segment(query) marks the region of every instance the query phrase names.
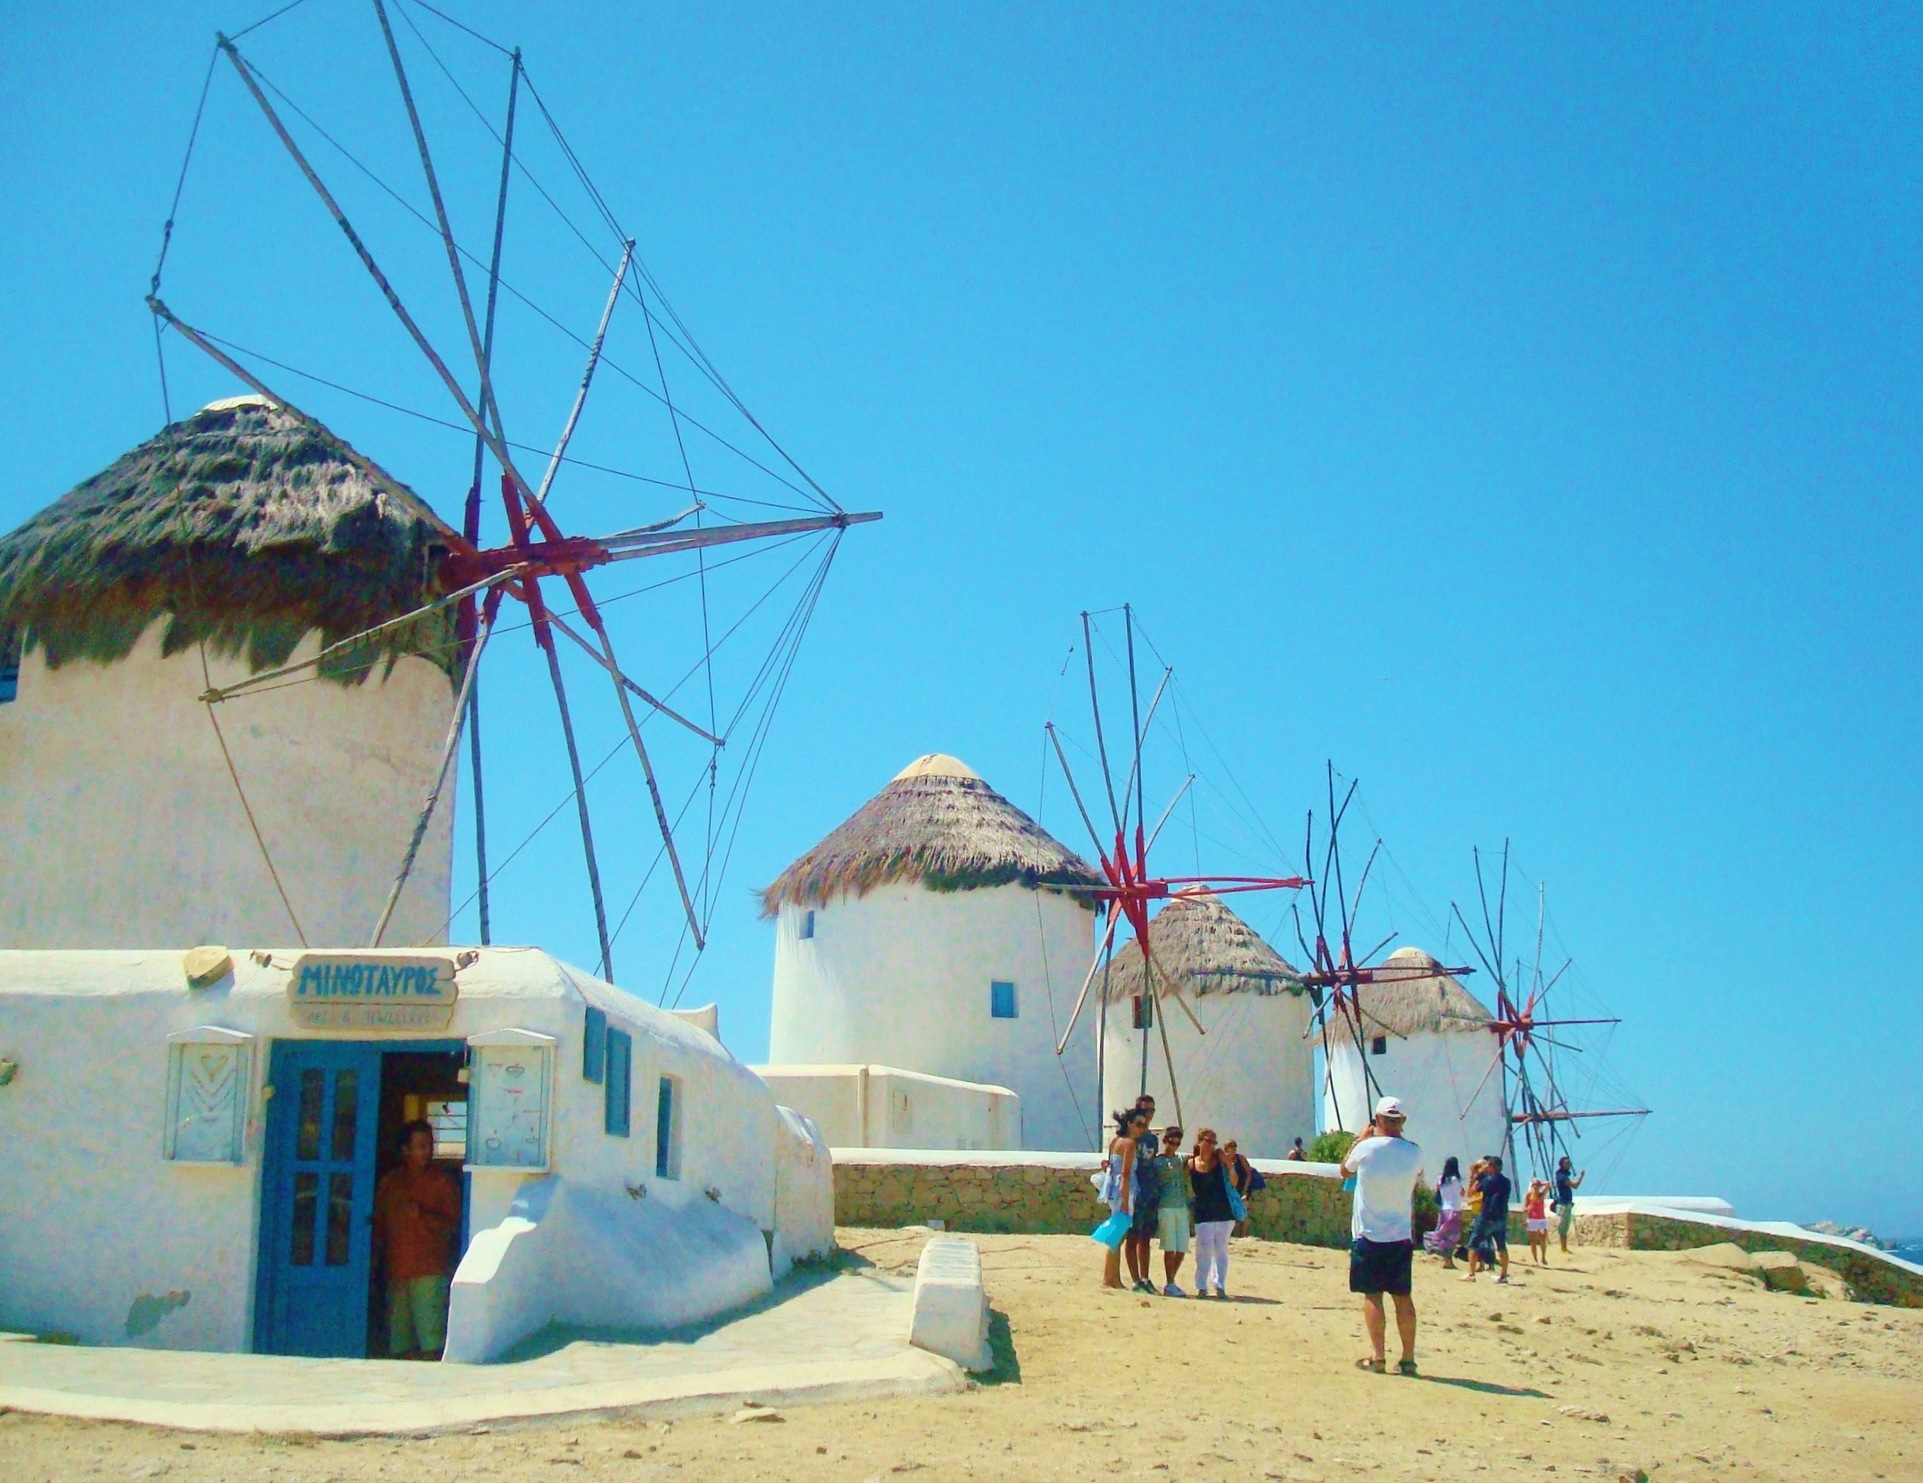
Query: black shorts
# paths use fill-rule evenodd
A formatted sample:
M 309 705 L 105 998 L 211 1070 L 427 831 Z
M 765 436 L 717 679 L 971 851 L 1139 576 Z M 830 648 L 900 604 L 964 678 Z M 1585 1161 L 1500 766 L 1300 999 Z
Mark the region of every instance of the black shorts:
M 1350 1248 L 1350 1290 L 1357 1294 L 1406 1296 L 1411 1293 L 1414 1241 L 1377 1242 L 1357 1237 Z
M 1131 1236 L 1144 1239 L 1152 1238 L 1158 1233 L 1159 1219 L 1159 1202 L 1151 1203 L 1142 1201 L 1138 1198 L 1131 1219 Z
M 1467 1243 L 1470 1249 L 1486 1255 L 1496 1250 L 1506 1250 L 1507 1238 L 1507 1220 L 1489 1221 L 1479 1217 L 1472 1230 Z

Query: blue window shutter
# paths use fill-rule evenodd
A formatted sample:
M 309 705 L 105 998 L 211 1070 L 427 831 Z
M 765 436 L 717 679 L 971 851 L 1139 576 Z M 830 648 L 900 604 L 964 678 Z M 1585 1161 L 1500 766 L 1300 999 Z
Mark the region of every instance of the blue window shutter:
M 672 1078 L 664 1076 L 659 1079 L 657 1105 L 656 1150 L 656 1177 L 665 1178 L 676 1178 L 674 1141 L 675 1121 L 674 1095 L 675 1085 Z
M 1018 1017 L 1018 1010 L 1015 983 L 1006 981 L 991 981 L 991 1016 L 997 1018 L 1012 1019 Z
M 585 1011 L 584 1024 L 582 1073 L 585 1080 L 591 1083 L 600 1083 L 603 1078 L 606 1043 L 608 1034 L 606 1012 L 590 1005 Z
M 626 1137 L 630 1134 L 632 1037 L 626 1032 L 611 1028 L 606 1030 L 605 1091 L 605 1131 L 610 1135 Z
M 812 908 L 803 913 L 798 936 L 803 940 L 811 939 L 815 936 L 816 914 Z

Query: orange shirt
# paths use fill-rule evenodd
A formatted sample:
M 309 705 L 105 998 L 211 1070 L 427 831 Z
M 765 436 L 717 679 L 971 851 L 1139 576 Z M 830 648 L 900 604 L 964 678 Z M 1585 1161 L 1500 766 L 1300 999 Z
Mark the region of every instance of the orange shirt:
M 460 1194 L 454 1179 L 444 1171 L 431 1165 L 415 1176 L 404 1165 L 391 1170 L 378 1185 L 375 1201 L 375 1235 L 384 1253 L 386 1277 L 392 1282 L 445 1274 L 451 1265 L 452 1243 L 460 1221 Z

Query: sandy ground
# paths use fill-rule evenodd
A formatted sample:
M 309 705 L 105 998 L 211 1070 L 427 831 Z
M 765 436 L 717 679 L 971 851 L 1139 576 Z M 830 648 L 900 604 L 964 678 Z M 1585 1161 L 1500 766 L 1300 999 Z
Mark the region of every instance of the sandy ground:
M 1099 1250 L 1083 1237 L 981 1237 L 1003 1365 L 976 1390 L 947 1398 L 795 1409 L 775 1420 L 567 1421 L 449 1436 L 356 1441 L 193 1435 L 10 1414 L 0 1417 L 0 1479 L 359 1480 L 559 1479 L 583 1473 L 614 1479 L 954 1479 L 1334 1479 L 1364 1474 L 1425 1479 L 1583 1475 L 1633 1479 L 1923 1479 L 1923 1313 L 1777 1294 L 1674 1255 L 1581 1251 L 1546 1272 L 1518 1269 L 1511 1287 L 1462 1283 L 1426 1259 L 1417 1270 L 1422 1380 L 1364 1375 L 1351 1367 L 1363 1348 L 1342 1252 L 1237 1241 L 1227 1304 L 1098 1292 Z M 845 1249 L 889 1269 L 911 1267 L 925 1232 L 843 1231 Z

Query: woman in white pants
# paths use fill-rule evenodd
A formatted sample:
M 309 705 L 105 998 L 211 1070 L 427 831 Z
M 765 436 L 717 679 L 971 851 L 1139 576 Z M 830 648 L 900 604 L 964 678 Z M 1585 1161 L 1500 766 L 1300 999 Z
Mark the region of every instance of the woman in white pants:
M 1235 1221 L 1229 1199 L 1226 1173 L 1213 1129 L 1203 1128 L 1198 1131 L 1192 1155 L 1188 1162 L 1196 1237 L 1197 1264 L 1196 1275 L 1197 1297 L 1207 1297 L 1211 1290 L 1218 1299 L 1226 1298 L 1226 1276 L 1228 1265 L 1228 1239 Z

